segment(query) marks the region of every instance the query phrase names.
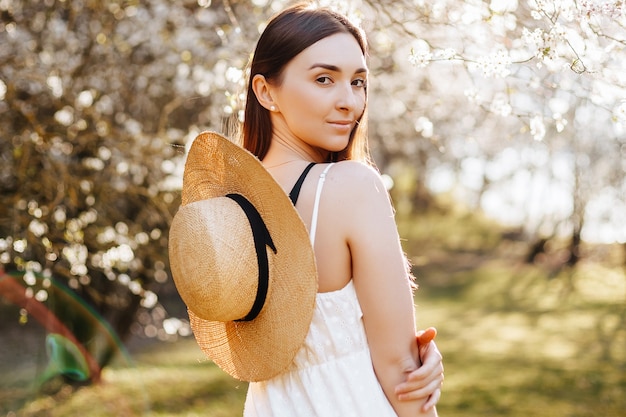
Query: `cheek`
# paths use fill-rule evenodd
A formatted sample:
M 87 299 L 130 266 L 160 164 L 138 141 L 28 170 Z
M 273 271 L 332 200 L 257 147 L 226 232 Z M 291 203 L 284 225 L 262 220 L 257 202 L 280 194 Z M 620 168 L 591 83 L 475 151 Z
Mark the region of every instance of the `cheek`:
M 300 87 L 292 87 L 292 88 L 281 106 L 289 113 L 300 112 L 305 112 L 310 115 L 315 112 L 316 104 L 320 103 L 319 97 L 314 94 L 315 92 L 309 89 Z

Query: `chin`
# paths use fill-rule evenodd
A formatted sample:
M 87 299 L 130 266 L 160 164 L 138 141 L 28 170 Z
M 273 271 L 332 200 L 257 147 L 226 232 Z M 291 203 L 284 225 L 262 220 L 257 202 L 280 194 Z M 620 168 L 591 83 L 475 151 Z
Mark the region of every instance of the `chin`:
M 347 145 L 343 147 L 335 147 L 325 148 L 321 150 L 321 153 L 325 155 L 325 158 L 327 161 L 331 153 L 337 153 L 341 152 L 345 150 Z
M 329 144 L 330 146 L 326 149 L 330 152 L 340 152 L 344 150 L 348 147 L 350 141 L 349 138 L 342 138 L 342 140 L 341 141 L 337 141 Z

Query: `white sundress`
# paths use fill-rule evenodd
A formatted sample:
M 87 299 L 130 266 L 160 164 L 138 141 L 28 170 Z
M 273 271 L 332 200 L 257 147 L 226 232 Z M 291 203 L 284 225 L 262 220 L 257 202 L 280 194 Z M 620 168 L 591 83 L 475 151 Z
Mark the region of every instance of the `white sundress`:
M 343 289 L 317 294 L 315 308 L 309 331 L 291 366 L 286 372 L 266 381 L 250 382 L 244 408 L 244 417 L 397 417 L 375 375 L 362 319 L 362 313 L 352 280 Z M 326 173 L 331 165 L 320 175 L 315 200 L 310 235 L 314 243 L 319 198 Z

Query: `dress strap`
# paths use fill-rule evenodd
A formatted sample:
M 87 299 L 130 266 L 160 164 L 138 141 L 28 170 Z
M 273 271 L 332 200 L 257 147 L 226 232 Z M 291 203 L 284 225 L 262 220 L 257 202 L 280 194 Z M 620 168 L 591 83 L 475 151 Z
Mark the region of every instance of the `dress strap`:
M 320 175 L 316 192 L 311 221 L 310 234 L 311 245 L 314 247 L 318 214 L 319 208 L 319 204 L 323 185 L 325 181 L 326 175 L 330 168 L 332 167 L 333 163 L 330 163 L 324 170 Z
M 311 169 L 315 164 L 314 162 L 311 162 L 304 170 L 300 176 L 292 189 L 289 194 L 289 196 L 291 200 L 293 205 L 295 206 L 303 183 L 307 175 Z

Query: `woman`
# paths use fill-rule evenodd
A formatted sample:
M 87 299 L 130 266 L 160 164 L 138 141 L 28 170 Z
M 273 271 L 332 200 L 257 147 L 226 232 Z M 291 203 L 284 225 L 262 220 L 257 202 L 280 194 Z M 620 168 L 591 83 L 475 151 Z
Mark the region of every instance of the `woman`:
M 370 161 L 366 138 L 367 66 L 365 36 L 343 16 L 329 10 L 297 5 L 280 13 L 269 22 L 258 42 L 251 64 L 244 121 L 241 134 L 244 147 L 258 157 L 266 168 L 285 191 L 291 193 L 298 179 L 302 179 L 295 206 L 311 234 L 317 267 L 319 287 L 311 329 L 291 368 L 271 380 L 250 383 L 244 416 L 346 415 L 397 416 L 437 415 L 433 405 L 437 402 L 443 374 L 439 354 L 432 342 L 426 345 L 428 368 L 421 370 L 416 339 L 411 277 L 398 237 L 392 206 L 380 176 Z

